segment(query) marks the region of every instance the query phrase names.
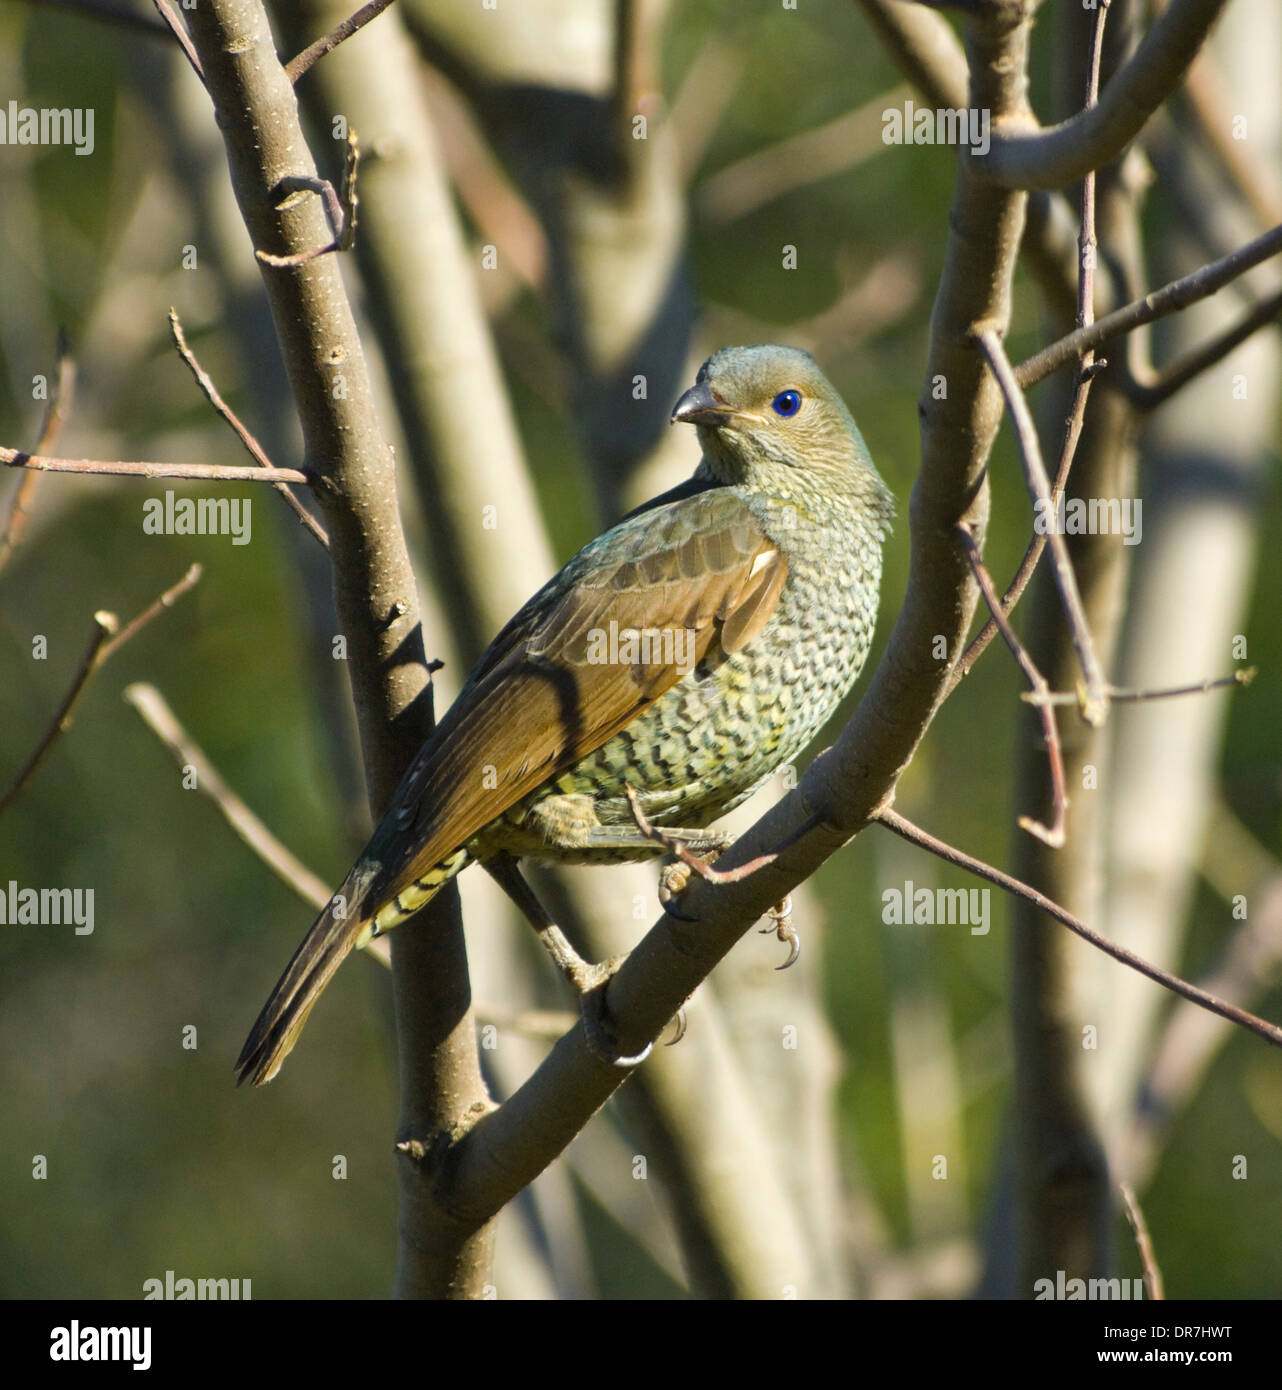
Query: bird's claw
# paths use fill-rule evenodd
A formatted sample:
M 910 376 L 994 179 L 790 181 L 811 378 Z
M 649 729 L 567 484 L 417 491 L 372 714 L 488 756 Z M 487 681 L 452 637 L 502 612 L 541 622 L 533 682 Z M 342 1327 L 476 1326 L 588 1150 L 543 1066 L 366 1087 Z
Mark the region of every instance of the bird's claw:
M 665 913 L 680 921 L 691 922 L 695 920 L 684 913 L 677 907 L 676 900 L 689 884 L 691 873 L 690 867 L 682 862 L 678 861 L 666 866 L 661 873 L 658 896 Z
M 589 987 L 582 990 L 579 995 L 580 1010 L 586 1041 L 590 1051 L 609 1066 L 622 1069 L 631 1069 L 643 1062 L 650 1054 L 654 1045 L 652 1039 L 638 1054 L 626 1055 L 621 1052 L 606 1000 L 606 990 L 619 962 L 614 960 L 594 967 L 596 977 Z
M 664 1046 L 674 1046 L 682 1040 L 687 1030 L 687 1019 L 684 1006 L 678 1009 L 674 1020 L 676 1025 L 673 1037 L 666 1042 Z
M 800 943 L 799 936 L 791 920 L 792 902 L 790 894 L 779 903 L 767 911 L 766 915 L 770 920 L 769 924 L 762 929 L 763 934 L 769 932 L 773 929 L 779 941 L 789 945 L 789 958 L 776 970 L 784 970 L 796 963 L 800 953 Z

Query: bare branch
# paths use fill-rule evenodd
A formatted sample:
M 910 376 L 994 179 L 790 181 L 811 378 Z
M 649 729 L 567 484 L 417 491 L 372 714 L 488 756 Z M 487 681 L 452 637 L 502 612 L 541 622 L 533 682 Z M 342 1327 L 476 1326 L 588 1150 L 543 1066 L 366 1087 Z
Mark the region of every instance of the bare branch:
M 199 564 L 193 564 L 179 581 L 163 593 L 124 627 L 107 641 L 100 652 L 97 665 L 101 665 L 122 646 L 186 594 L 202 577 L 203 570 Z
M 1231 253 L 1124 306 L 1087 327 L 1076 330 L 1046 347 L 1019 365 L 1015 373 L 1018 384 L 1026 390 L 1055 371 L 1075 361 L 1087 351 L 1099 347 L 1124 333 L 1177 312 L 1209 296 L 1250 269 L 1282 251 L 1282 224 Z
M 1061 923 L 1101 951 L 1171 991 L 1240 1026 L 1278 1047 L 1282 1047 L 1282 1028 L 1216 996 L 1152 964 L 1098 932 L 1036 889 L 940 840 L 885 805 L 870 817 L 910 843 L 916 844 L 955 866 L 966 869 L 1030 903 Z
M 286 63 L 285 72 L 291 83 L 296 83 L 317 61 L 360 30 L 390 6 L 393 0 L 370 0 L 364 6 Z
M 178 17 L 169 0 L 153 0 L 155 7 L 163 21 L 172 33 L 197 76 L 204 82 L 204 74 L 201 62 L 186 28 Z
M 1031 189 L 1054 189 L 1072 183 L 1116 158 L 1181 81 L 1227 0 L 1171 0 L 1129 59 L 1106 86 L 1099 104 L 1053 127 L 1041 129 L 996 128 L 987 155 L 974 156 L 985 175 L 1004 186 Z
M 0 447 L 0 465 L 39 471 L 112 476 L 141 477 L 152 479 L 168 478 L 216 482 L 257 482 L 311 484 L 313 480 L 310 474 L 295 469 L 167 463 L 61 459 L 29 454 L 23 451 Z
M 1257 667 L 1248 667 L 1235 671 L 1224 677 L 1214 678 L 1175 687 L 1152 690 L 1129 690 L 1107 687 L 1106 694 L 1109 703 L 1137 703 L 1204 693 L 1234 685 L 1249 685 L 1257 673 Z M 1028 703 L 1041 706 L 1063 706 L 1080 704 L 1080 693 L 1048 692 L 1025 692 L 1020 697 Z
M 992 614 L 992 619 L 1029 681 L 1034 693 L 1043 697 L 1049 694 L 1048 684 L 1010 625 L 986 568 L 983 564 L 978 545 L 969 527 L 959 525 L 956 532 L 965 549 L 977 582 Z M 1038 701 L 1052 778 L 1054 815 L 1052 825 L 1047 827 L 1031 817 L 1021 816 L 1018 821 L 1019 826 L 1052 848 L 1061 848 L 1064 842 L 1064 827 L 1067 804 L 1062 753 L 1057 724 L 1049 702 L 1044 698 Z
M 1082 707 L 1083 718 L 1092 725 L 1102 722 L 1107 707 L 1103 695 L 1106 682 L 1097 658 L 1065 542 L 1055 523 L 1051 485 L 1042 458 L 1036 428 L 999 336 L 993 329 L 984 329 L 977 335 L 977 339 L 996 377 L 1012 417 L 1030 494 L 1047 527 L 1052 566 L 1083 674 L 1085 691 Z
M 295 192 L 311 192 L 320 196 L 324 204 L 333 235 L 328 243 L 281 255 L 256 248 L 255 255 L 263 263 L 277 269 L 295 268 L 326 254 L 351 250 L 355 242 L 359 201 L 357 187 L 360 154 L 357 132 L 352 126 L 347 135 L 344 173 L 341 192 L 336 191 L 329 180 L 313 176 L 293 176 L 281 181 L 276 191 L 288 195 Z
M 26 763 L 0 796 L 0 813 L 7 809 L 39 768 L 57 738 L 70 727 L 76 706 L 91 678 L 116 650 L 190 589 L 201 577 L 201 566 L 193 565 L 182 579 L 163 594 L 121 631 L 116 615 L 102 609 L 94 614 L 94 627 L 90 640 L 67 693 L 40 741 Z
M 1096 177 L 1092 170 L 1084 179 L 1078 253 L 1077 328 L 1085 329 L 1094 321 L 1094 285 L 1098 243 L 1096 232 Z M 1034 533 L 1018 570 L 991 619 L 972 640 L 954 672 L 950 692 L 967 673 L 995 635 L 1001 618 L 1011 613 L 1033 573 L 1045 547 L 1046 535 Z M 1050 500 L 1055 506 L 1065 489 L 1083 427 L 1088 396 L 1097 365 L 1089 348 L 1079 362 L 1073 403 L 1067 421 L 1065 434 Z M 1097 102 L 1103 34 L 1109 0 L 1102 0 L 1092 32 L 1085 103 L 1087 109 Z M 1056 792 L 1057 825 L 1062 817 L 1063 804 Z M 1059 845 L 1063 844 L 1061 823 Z
M 186 341 L 177 311 L 172 306 L 169 313 L 169 323 L 176 348 L 214 409 L 227 422 L 250 455 L 261 468 L 270 469 L 275 468 L 255 437 L 251 434 L 223 399 L 212 379 L 201 366 Z M 276 482 L 275 487 L 303 524 L 327 550 L 329 543 L 327 533 L 287 486 Z
M 1136 383 L 1128 389 L 1128 396 L 1138 408 L 1145 410 L 1155 409 L 1197 376 L 1220 362 L 1261 328 L 1275 323 L 1282 312 L 1282 290 L 1255 305 L 1238 322 L 1161 370 L 1152 381 Z
M 76 369 L 64 335 L 60 330 L 59 336 L 57 374 L 52 393 L 47 403 L 35 451 L 39 456 L 52 447 L 70 411 L 74 394 Z M 26 473 L 14 493 L 3 532 L 0 536 L 0 570 L 4 567 L 19 543 L 42 473 L 34 470 Z
M 1141 1208 L 1130 1185 L 1123 1182 L 1120 1187 L 1128 1221 L 1132 1231 L 1141 1260 L 1146 1297 L 1151 1301 L 1164 1301 L 1164 1292 L 1160 1270 L 1157 1265 L 1149 1231 Z
M 316 910 L 323 908 L 331 896 L 326 884 L 291 853 L 228 785 L 181 724 L 159 691 L 149 683 L 133 683 L 122 694 L 175 758 L 180 769 L 191 767 L 196 773 L 195 787 L 211 800 L 237 835 L 276 876 Z

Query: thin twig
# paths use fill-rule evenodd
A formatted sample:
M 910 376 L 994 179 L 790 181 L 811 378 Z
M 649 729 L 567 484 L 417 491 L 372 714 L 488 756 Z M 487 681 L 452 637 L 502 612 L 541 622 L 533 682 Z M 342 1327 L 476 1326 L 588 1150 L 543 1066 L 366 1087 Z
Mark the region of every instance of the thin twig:
M 251 457 L 260 467 L 270 469 L 274 466 L 257 440 L 247 429 L 221 396 L 213 380 L 199 363 L 186 341 L 177 311 L 172 306 L 168 314 L 171 333 L 178 352 L 191 371 L 198 385 L 214 409 L 229 425 Z M 327 532 L 303 505 L 289 487 L 282 483 L 276 483 L 275 487 L 303 524 L 324 547 L 328 548 L 329 542 Z
M 1094 286 L 1098 241 L 1096 231 L 1096 174 L 1092 168 L 1083 178 L 1081 227 L 1079 239 L 1079 270 L 1076 323 L 1079 330 L 1088 329 L 1094 320 Z M 1093 348 L 1086 348 L 1078 365 L 1073 403 L 1069 415 L 1057 473 L 1060 490 L 1065 485 L 1082 431 L 1090 387 L 1097 368 Z M 1084 109 L 1089 110 L 1097 104 L 1103 34 L 1110 0 L 1100 0 L 1093 29 L 1089 54 L 1087 88 Z
M 285 72 L 291 83 L 295 83 L 321 58 L 352 36 L 390 6 L 393 0 L 371 0 L 352 15 L 338 24 L 324 36 L 310 45 L 285 64 Z
M 881 824 L 910 843 L 925 849 L 957 867 L 963 868 L 1028 901 L 1103 952 L 1171 991 L 1236 1024 L 1278 1047 L 1282 1047 L 1282 1028 L 1218 997 L 1152 964 L 1092 928 L 1035 888 L 933 836 L 886 805 L 869 816 L 871 821 Z
M 319 911 L 332 899 L 325 882 L 298 860 L 227 784 L 202 750 L 182 726 L 158 690 L 147 683 L 134 683 L 124 689 L 123 698 L 134 706 L 146 724 L 169 749 L 180 768 L 192 767 L 196 773 L 196 789 L 209 798 L 245 845 L 309 906 Z M 390 968 L 390 947 L 385 937 L 376 937 L 364 946 L 364 954 L 377 960 L 384 968 Z
M 35 452 L 41 455 L 52 447 L 70 411 L 74 394 L 76 370 L 64 333 L 59 331 L 57 373 L 52 394 L 47 402 Z M 0 569 L 6 564 L 20 541 L 42 474 L 36 470 L 25 474 L 14 494 L 3 532 L 0 536 Z
M 1096 181 L 1093 169 L 1083 180 L 1082 209 L 1079 244 L 1076 322 L 1078 330 L 1087 329 L 1094 320 L 1094 282 L 1098 242 L 1096 234 Z M 1055 509 L 1067 483 L 1081 433 L 1090 386 L 1100 364 L 1095 361 L 1092 347 L 1083 352 L 1078 367 L 1073 400 L 1068 419 L 1050 500 Z M 1001 599 L 1001 613 L 1008 617 L 1021 596 L 1045 548 L 1046 534 L 1033 534 L 1017 572 Z M 1092 32 L 1085 103 L 1087 109 L 1097 103 L 1103 30 L 1110 0 L 1102 0 Z M 997 632 L 996 609 L 993 616 L 970 643 L 953 672 L 948 693 L 964 678 Z
M 1050 828 L 1028 816 L 1018 817 L 1019 826 L 1052 848 L 1060 848 L 1064 843 L 1067 802 L 1061 745 L 1053 709 L 1046 698 L 1037 701 L 1049 760 L 1052 781 L 1054 814 Z M 1035 694 L 1044 697 L 1049 696 L 1049 685 L 1007 620 L 994 586 L 981 557 L 977 541 L 968 527 L 959 524 L 956 529 L 984 598 L 1010 650 L 1025 673 Z
M 99 654 L 97 664 L 101 665 L 123 645 L 193 588 L 203 575 L 201 564 L 194 563 L 180 580 L 163 593 L 106 643 Z
M 1132 1189 L 1128 1183 L 1123 1182 L 1119 1186 L 1128 1219 L 1141 1261 L 1146 1295 L 1149 1301 L 1164 1301 L 1164 1292 L 1161 1274 L 1155 1256 L 1149 1231 L 1142 1211 Z
M 1128 391 L 1128 397 L 1139 409 L 1150 411 L 1163 403 L 1195 377 L 1221 361 L 1261 328 L 1274 323 L 1282 312 L 1282 290 L 1257 303 L 1237 322 L 1162 369 L 1153 380 L 1134 384 Z
M 1212 678 L 1179 686 L 1152 690 L 1128 690 L 1110 686 L 1105 689 L 1108 703 L 1137 703 L 1204 693 L 1216 689 L 1236 685 L 1249 685 L 1258 672 L 1256 667 L 1246 667 L 1222 677 Z M 1075 692 L 1048 692 L 1023 692 L 1020 698 L 1031 704 L 1053 706 L 1078 704 L 1081 696 Z
M 1060 338 L 1021 363 L 1015 370 L 1015 377 L 1021 388 L 1026 390 L 1054 372 L 1078 359 L 1089 349 L 1096 348 L 1133 329 L 1166 317 L 1208 297 L 1252 268 L 1282 251 L 1282 228 L 1280 224 L 1242 247 L 1128 304 L 1090 325 Z
M 1096 725 L 1102 722 L 1106 712 L 1104 693 L 1106 682 L 1097 658 L 1065 542 L 1055 522 L 1056 512 L 1035 426 L 1026 401 L 1019 387 L 999 335 L 993 329 L 985 329 L 976 336 L 1001 389 L 1013 422 L 1030 494 L 1046 525 L 1052 566 L 1084 679 L 1082 715 L 1088 724 Z
M 152 0 L 161 18 L 171 31 L 193 69 L 203 84 L 205 79 L 202 64 L 184 24 L 180 21 L 169 0 Z
M 191 768 L 196 772 L 195 787 L 213 802 L 235 833 L 274 874 L 315 910 L 323 910 L 332 896 L 326 884 L 291 853 L 228 785 L 178 720 L 160 692 L 148 683 L 132 683 L 123 691 L 123 698 L 134 707 L 147 725 L 168 749 L 181 769 Z
M 295 469 L 170 463 L 61 459 L 32 454 L 0 446 L 0 465 L 41 471 L 93 475 L 182 479 L 215 482 L 271 482 L 311 484 L 310 474 Z
M 40 766 L 56 739 L 70 727 L 75 707 L 90 679 L 115 651 L 197 583 L 201 575 L 201 566 L 193 565 L 182 579 L 163 594 L 121 631 L 116 615 L 102 610 L 94 614 L 94 629 L 88 646 L 66 695 L 40 741 L 27 762 L 0 796 L 0 814 L 9 806 Z
M 67 693 L 41 739 L 25 764 L 0 796 L 0 813 L 6 810 L 39 767 L 59 735 L 69 726 L 74 708 L 88 681 L 99 663 L 98 658 L 104 645 L 118 630 L 118 620 L 114 614 L 101 609 L 93 615 L 93 628 L 89 642 Z

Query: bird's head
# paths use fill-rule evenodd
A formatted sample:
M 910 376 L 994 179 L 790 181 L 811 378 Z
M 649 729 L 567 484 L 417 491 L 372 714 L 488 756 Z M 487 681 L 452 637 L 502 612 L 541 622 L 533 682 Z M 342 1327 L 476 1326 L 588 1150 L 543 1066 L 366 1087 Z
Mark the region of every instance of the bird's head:
M 765 345 L 723 348 L 707 360 L 699 370 L 695 385 L 680 398 L 673 411 L 672 421 L 695 423 L 704 453 L 704 465 L 720 482 L 787 487 L 789 472 L 831 489 L 856 480 L 867 481 L 867 472 L 881 483 L 863 440 L 846 405 L 808 352 L 790 347 Z

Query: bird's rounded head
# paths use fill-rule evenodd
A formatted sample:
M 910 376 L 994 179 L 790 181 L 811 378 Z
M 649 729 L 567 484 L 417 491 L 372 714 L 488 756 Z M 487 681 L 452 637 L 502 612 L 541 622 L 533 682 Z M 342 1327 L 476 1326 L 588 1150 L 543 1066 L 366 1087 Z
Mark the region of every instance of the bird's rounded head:
M 675 405 L 671 421 L 697 425 L 706 468 L 724 483 L 767 483 L 782 470 L 801 470 L 812 475 L 851 475 L 852 471 L 875 469 L 865 444 L 844 402 L 809 353 L 796 348 L 774 345 L 723 347 L 701 366 L 694 385 Z

